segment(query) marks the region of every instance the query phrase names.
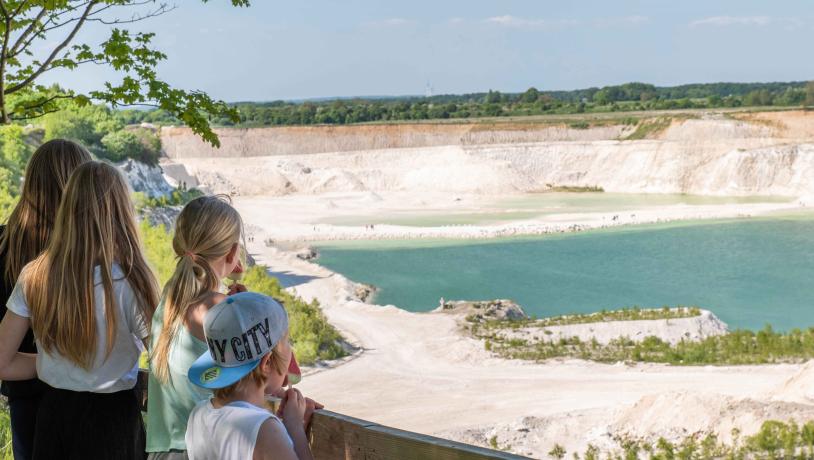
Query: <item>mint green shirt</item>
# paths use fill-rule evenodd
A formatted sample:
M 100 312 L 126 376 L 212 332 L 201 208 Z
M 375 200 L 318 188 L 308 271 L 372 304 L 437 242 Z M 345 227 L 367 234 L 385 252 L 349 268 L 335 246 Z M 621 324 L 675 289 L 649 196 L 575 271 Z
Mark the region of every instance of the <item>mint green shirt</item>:
M 148 404 L 146 428 L 146 452 L 167 452 L 171 450 L 186 450 L 185 436 L 189 415 L 198 402 L 212 397 L 210 392 L 189 382 L 187 375 L 188 369 L 197 358 L 208 350 L 208 345 L 191 334 L 186 327 L 182 326 L 170 347 L 169 356 L 169 380 L 165 385 L 158 381 L 151 371 L 148 382 Z M 163 325 L 164 305 L 163 300 L 155 312 L 151 328 L 150 353 L 156 347 Z

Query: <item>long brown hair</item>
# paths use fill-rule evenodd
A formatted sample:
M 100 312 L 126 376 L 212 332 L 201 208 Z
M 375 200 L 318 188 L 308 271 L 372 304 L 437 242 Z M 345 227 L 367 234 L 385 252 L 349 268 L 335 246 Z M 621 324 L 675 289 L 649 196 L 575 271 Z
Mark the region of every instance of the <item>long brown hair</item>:
M 151 370 L 159 381 L 165 383 L 169 381 L 169 352 L 171 344 L 177 335 L 184 322 L 189 306 L 200 301 L 209 292 L 215 291 L 219 288 L 221 280 L 211 267 L 211 262 L 229 253 L 236 244 L 240 243 L 243 235 L 243 225 L 239 213 L 230 205 L 228 197 L 220 195 L 200 197 L 189 202 L 178 216 L 172 245 L 178 259 L 175 271 L 164 289 L 164 300 L 163 325 L 156 346 L 151 352 Z
M 115 341 L 117 321 L 117 305 L 113 290 L 112 264 L 118 263 L 136 296 L 137 305 L 149 323 L 158 300 L 157 283 L 143 256 L 129 189 L 125 180 L 115 167 L 98 161 L 89 161 L 76 168 L 68 183 L 56 219 L 54 231 L 47 247 L 24 271 L 25 295 L 31 310 L 31 325 L 42 351 L 49 352 L 55 350 L 61 355 L 85 369 L 90 369 L 96 356 L 97 330 L 95 317 L 94 278 L 95 267 L 99 266 L 104 294 L 107 358 Z
M 90 153 L 81 145 L 68 140 L 54 139 L 43 144 L 34 152 L 28 163 L 25 173 L 22 192 L 19 201 L 9 217 L 5 231 L 0 237 L 0 254 L 5 253 L 5 266 L 0 267 L 1 275 L 9 285 L 15 283 L 23 267 L 44 250 L 52 232 L 57 211 L 66 185 L 71 174 L 79 165 L 92 159 Z

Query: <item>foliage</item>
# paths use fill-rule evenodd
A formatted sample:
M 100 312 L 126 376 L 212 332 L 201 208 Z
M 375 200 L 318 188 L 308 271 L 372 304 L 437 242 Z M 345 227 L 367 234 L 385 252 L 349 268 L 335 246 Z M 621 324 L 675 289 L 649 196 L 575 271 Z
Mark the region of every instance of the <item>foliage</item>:
M 45 131 L 45 139 L 63 138 L 77 141 L 87 147 L 99 157 L 115 162 L 123 161 L 129 158 L 151 165 L 157 164 L 161 151 L 161 143 L 157 132 L 152 129 L 135 126 L 127 126 L 127 119 L 122 113 L 100 105 L 89 105 L 82 107 L 67 106 L 62 110 L 43 116 L 42 125 Z
M 4 400 L 0 409 L 0 460 L 13 460 L 12 439 L 10 416 L 7 405 Z
M 733 442 L 724 445 L 715 434 L 695 434 L 673 442 L 661 437 L 655 442 L 634 439 L 616 438 L 622 448 L 602 453 L 596 446 L 590 445 L 581 457 L 587 460 L 597 460 L 601 458 L 611 460 L 631 460 L 640 459 L 663 460 L 762 459 L 814 459 L 814 421 L 809 421 L 801 426 L 794 420 L 783 421 L 765 420 L 757 433 L 741 439 L 737 429 L 733 430 Z M 552 458 L 563 458 L 567 453 L 561 446 L 556 445 L 549 454 Z
M 628 140 L 638 140 L 650 138 L 662 132 L 668 128 L 673 121 L 673 117 L 660 117 L 655 119 L 643 121 L 637 125 L 635 130 L 624 139 Z
M 16 204 L 18 200 L 18 186 L 20 178 L 19 174 L 8 168 L 0 166 L 0 222 L 5 223 Z
M 156 208 L 172 206 L 182 206 L 194 199 L 204 194 L 196 188 L 188 189 L 179 187 L 170 194 L 157 197 L 151 197 L 143 192 L 133 192 L 133 199 L 136 209 L 140 211 L 149 208 Z
M 558 444 L 554 444 L 556 445 L 548 452 L 548 456 L 553 459 L 560 460 L 564 458 L 566 454 L 566 451 L 564 447 Z
M 471 330 L 474 335 L 488 343 L 489 350 L 506 358 L 542 361 L 553 358 L 568 357 L 603 362 L 649 362 L 676 365 L 744 365 L 786 363 L 798 363 L 814 358 L 814 327 L 804 330 L 796 329 L 786 332 L 776 332 L 768 325 L 760 331 L 738 330 L 698 341 L 682 340 L 676 344 L 671 344 L 651 335 L 639 342 L 626 337 L 616 338 L 607 344 L 600 344 L 596 340 L 584 341 L 577 337 L 530 341 L 516 338 L 504 333 L 508 328 L 523 327 L 523 321 L 517 326 L 504 327 L 486 322 L 471 324 Z
M 652 320 L 673 319 L 696 317 L 702 314 L 699 307 L 688 307 L 680 306 L 672 308 L 665 306 L 659 309 L 642 308 L 638 306 L 609 311 L 604 309 L 599 312 L 587 314 L 572 314 L 539 319 L 519 320 L 493 320 L 483 323 L 483 327 L 494 329 L 510 328 L 515 329 L 529 327 L 543 327 L 618 321 Z
M 175 254 L 172 249 L 172 237 L 167 228 L 160 226 L 152 226 L 145 220 L 140 221 L 140 229 L 145 256 L 157 277 L 160 286 L 164 286 L 169 281 L 176 267 L 177 259 Z
M 62 110 L 47 115 L 42 118 L 42 125 L 45 131 L 45 140 L 60 138 L 73 140 L 89 147 L 97 146 L 106 134 L 123 129 L 124 125 L 113 110 L 101 105 L 89 105 L 82 107 L 77 107 L 65 104 Z
M 131 31 L 126 28 L 131 24 L 159 16 L 173 9 L 169 4 L 138 0 L 93 0 L 81 2 L 66 0 L 5 0 L 0 3 L 0 32 L 2 36 L 0 52 L 0 124 L 8 124 L 17 120 L 28 120 L 64 109 L 67 103 L 86 108 L 93 100 L 112 106 L 150 105 L 172 114 L 213 145 L 219 145 L 217 137 L 210 127 L 209 119 L 213 116 L 238 122 L 237 111 L 223 102 L 214 100 L 201 91 L 186 91 L 174 88 L 158 77 L 157 67 L 167 56 L 152 47 L 154 33 Z M 84 93 L 39 83 L 51 71 L 78 71 L 87 66 L 100 66 L 113 70 L 119 81 L 107 82 L 100 88 Z M 89 26 L 109 30 L 110 36 L 101 43 L 82 43 L 78 39 Z M 234 6 L 248 6 L 248 0 L 230 0 Z
M 2 158 L 5 163 L 12 165 L 16 168 L 21 171 L 25 168 L 25 165 L 33 152 L 33 150 L 26 140 L 24 129 L 19 125 L 8 125 L 4 126 L 0 126 L 0 143 L 2 146 Z
M 493 435 L 489 440 L 489 444 L 491 448 L 496 450 L 499 448 L 496 435 Z
M 488 117 L 518 117 L 534 115 L 556 115 L 654 110 L 722 108 L 753 106 L 775 106 L 788 107 L 814 104 L 805 100 L 808 94 L 814 102 L 814 86 L 809 89 L 807 82 L 767 83 L 730 83 L 696 84 L 671 87 L 656 87 L 650 84 L 633 82 L 621 85 L 566 91 L 540 91 L 533 87 L 522 93 L 503 93 L 491 90 L 485 93 L 454 95 L 342 99 L 296 102 L 277 101 L 260 103 L 244 102 L 233 104 L 240 114 L 240 122 L 236 123 L 227 117 L 213 117 L 213 123 L 224 126 L 269 126 L 436 120 Z M 165 110 L 127 112 L 131 123 L 145 121 L 154 123 L 177 124 L 184 122 Z M 643 138 L 660 130 L 657 124 L 632 137 Z M 576 129 L 586 129 L 592 125 L 584 121 L 572 121 L 568 125 Z M 622 124 L 637 125 L 637 119 L 629 116 Z
M 814 81 L 812 81 L 807 83 L 805 90 L 805 97 L 804 106 L 809 107 L 814 106 Z
M 0 126 L 0 162 L 0 222 L 5 222 L 17 202 L 23 173 L 26 163 L 33 152 L 33 149 L 27 140 L 27 136 L 22 127 L 17 125 Z
M 144 129 L 132 129 L 126 130 L 115 131 L 106 135 L 101 139 L 101 143 L 104 147 L 107 154 L 106 158 L 112 161 L 117 162 L 123 161 L 129 158 L 151 165 L 157 164 L 161 151 L 161 146 L 159 138 L 151 131 Z

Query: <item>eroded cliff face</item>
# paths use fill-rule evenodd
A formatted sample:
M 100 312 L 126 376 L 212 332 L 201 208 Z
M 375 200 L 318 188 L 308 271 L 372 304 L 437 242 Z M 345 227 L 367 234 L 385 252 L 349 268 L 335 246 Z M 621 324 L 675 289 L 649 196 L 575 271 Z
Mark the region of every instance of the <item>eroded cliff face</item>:
M 563 125 L 546 125 L 501 123 L 495 124 L 409 124 L 258 128 L 244 129 L 215 129 L 221 141 L 221 147 L 216 149 L 205 143 L 187 128 L 163 128 L 161 133 L 163 149 L 168 157 L 175 159 L 198 157 L 244 157 L 294 155 L 321 153 L 460 145 L 498 144 L 503 143 L 614 139 L 632 128 L 621 125 L 588 129 L 576 129 Z
M 610 192 L 683 193 L 721 195 L 814 195 L 814 115 L 803 112 L 777 112 L 674 121 L 667 129 L 642 140 L 621 140 L 633 133 L 633 127 L 611 126 L 575 130 L 566 126 L 504 125 L 437 125 L 428 124 L 219 130 L 223 147 L 219 150 L 208 147 L 186 129 L 174 128 L 161 130 L 166 154 L 213 191 L 250 195 L 360 191 L 439 191 L 481 193 L 513 193 L 543 191 L 552 185 L 599 186 Z

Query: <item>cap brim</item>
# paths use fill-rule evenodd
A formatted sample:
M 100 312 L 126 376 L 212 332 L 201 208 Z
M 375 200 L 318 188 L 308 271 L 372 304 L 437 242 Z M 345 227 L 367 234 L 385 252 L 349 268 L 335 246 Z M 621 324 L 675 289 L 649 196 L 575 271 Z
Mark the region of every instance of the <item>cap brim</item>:
M 217 364 L 213 360 L 208 350 L 193 363 L 188 372 L 188 378 L 190 382 L 198 386 L 209 389 L 216 389 L 223 388 L 235 383 L 248 374 L 259 365 L 261 360 L 254 361 L 240 366 L 232 367 L 224 367 Z

